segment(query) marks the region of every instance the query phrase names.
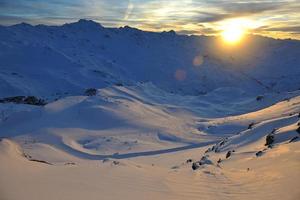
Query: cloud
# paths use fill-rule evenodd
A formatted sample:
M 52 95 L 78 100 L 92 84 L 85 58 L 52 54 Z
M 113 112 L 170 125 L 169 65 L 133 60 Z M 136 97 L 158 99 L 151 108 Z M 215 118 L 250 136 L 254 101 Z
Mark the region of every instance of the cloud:
M 259 1 L 241 0 L 234 0 L 230 1 L 226 0 L 91 0 L 87 1 L 83 0 L 45 0 L 41 1 L 35 0 L 0 0 L 0 24 L 10 24 L 22 22 L 27 22 L 35 24 L 41 23 L 48 24 L 60 24 L 77 20 L 83 18 L 95 20 L 107 26 L 122 26 L 127 25 L 148 30 L 162 30 L 173 29 L 179 32 L 212 34 L 218 33 L 217 24 L 232 18 L 248 18 L 252 20 L 261 22 L 263 26 L 267 26 L 271 29 L 263 31 L 275 31 L 275 27 L 278 32 L 295 32 L 297 28 L 285 28 L 290 27 L 296 27 L 300 26 L 300 13 L 299 15 L 300 3 L 298 0 L 263 0 Z M 205 28 L 200 26 L 205 24 Z
M 258 29 L 256 30 L 265 31 L 270 31 L 279 32 L 277 31 L 282 32 L 291 32 L 300 33 L 300 26 L 288 26 L 274 27 L 264 26 L 266 27 L 261 27 Z
M 231 1 L 217 1 L 218 3 L 217 7 L 218 6 L 228 13 L 243 14 L 254 14 L 261 13 L 267 11 L 271 11 L 276 10 L 283 7 L 284 6 L 286 6 L 288 2 L 286 1 L 264 1 L 256 2 L 258 1 L 253 2 L 249 1 L 239 1 L 235 2 Z M 216 0 L 211 2 L 215 2 L 216 4 Z

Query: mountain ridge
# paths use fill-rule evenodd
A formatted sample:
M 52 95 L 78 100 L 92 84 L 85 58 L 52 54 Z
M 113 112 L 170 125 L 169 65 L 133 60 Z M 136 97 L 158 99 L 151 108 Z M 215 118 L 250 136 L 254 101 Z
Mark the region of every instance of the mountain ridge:
M 48 96 L 52 93 L 65 93 L 80 94 L 86 88 L 92 87 L 101 88 L 120 82 L 124 84 L 134 84 L 138 82 L 150 82 L 167 91 L 195 95 L 209 92 L 219 87 L 230 87 L 237 86 L 242 89 L 256 94 L 273 91 L 277 92 L 299 89 L 300 85 L 298 79 L 300 60 L 296 55 L 300 48 L 300 42 L 292 40 L 278 40 L 257 36 L 251 36 L 239 47 L 224 47 L 217 37 L 179 35 L 173 31 L 157 33 L 144 31 L 126 26 L 121 28 L 106 28 L 94 21 L 81 19 L 77 22 L 56 26 L 20 24 L 6 27 L 0 27 L 1 47 L 3 52 L 0 56 L 2 62 L 0 70 L 0 88 L 10 87 L 12 92 L 1 92 L 0 96 L 27 95 L 33 95 Z M 43 75 L 45 81 L 66 84 L 71 86 L 58 90 L 59 86 L 50 89 L 51 93 L 40 92 L 49 86 L 45 83 L 36 84 L 35 74 Z M 9 74 L 18 74 L 18 76 L 6 76 Z M 37 92 L 29 88 L 39 88 Z M 290 70 L 284 70 L 288 65 Z M 82 81 L 78 82 L 78 76 Z M 73 88 L 69 92 L 67 88 Z M 30 72 L 33 68 L 35 72 Z M 19 77 L 23 76 L 23 80 Z

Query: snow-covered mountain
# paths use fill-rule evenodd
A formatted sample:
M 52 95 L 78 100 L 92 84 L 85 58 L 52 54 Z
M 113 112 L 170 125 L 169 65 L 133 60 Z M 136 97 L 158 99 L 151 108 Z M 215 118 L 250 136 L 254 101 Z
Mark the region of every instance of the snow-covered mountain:
M 21 24 L 0 28 L 0 199 L 50 199 L 179 199 L 275 199 L 282 198 L 292 200 L 299 200 L 300 156 L 300 42 L 293 40 L 278 40 L 257 36 L 248 36 L 242 45 L 227 48 L 217 37 L 177 35 L 174 31 L 160 33 L 146 32 L 128 27 L 120 28 L 105 28 L 93 21 L 81 20 L 75 23 L 55 26 Z
M 196 95 L 205 93 L 221 87 L 239 87 L 246 91 L 260 93 L 268 91 L 282 91 L 299 89 L 300 85 L 299 75 L 300 71 L 300 42 L 291 40 L 278 40 L 256 36 L 249 36 L 245 44 L 236 48 L 231 48 L 220 45 L 219 39 L 214 37 L 177 35 L 174 31 L 160 33 L 146 32 L 129 27 L 119 28 L 105 28 L 96 22 L 85 20 L 81 20 L 77 22 L 60 26 L 51 26 L 22 24 L 6 27 L 0 27 L 0 61 L 0 96 L 33 95 L 48 97 L 52 95 L 61 96 L 65 94 L 82 94 L 83 90 L 90 87 L 101 88 L 118 83 L 129 85 L 139 82 L 151 82 L 161 89 L 171 92 Z

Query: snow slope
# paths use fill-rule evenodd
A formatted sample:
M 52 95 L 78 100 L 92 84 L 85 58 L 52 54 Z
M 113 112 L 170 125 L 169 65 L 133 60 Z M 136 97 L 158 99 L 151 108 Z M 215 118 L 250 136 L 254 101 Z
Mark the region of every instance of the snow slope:
M 38 126 L 28 125 L 32 130 L 26 130 L 24 125 L 18 126 L 18 133 L 25 133 L 5 139 L 0 142 L 0 182 L 2 199 L 55 199 L 59 198 L 68 199 L 80 199 L 84 198 L 95 199 L 184 199 L 199 199 L 199 197 L 206 199 L 276 199 L 280 198 L 297 200 L 300 194 L 298 189 L 299 167 L 299 140 L 289 143 L 292 137 L 299 135 L 296 131 L 298 118 L 300 98 L 296 97 L 288 101 L 281 102 L 271 107 L 247 114 L 230 117 L 205 119 L 207 123 L 221 126 L 225 124 L 245 124 L 251 121 L 259 122 L 251 130 L 247 129 L 231 136 L 227 136 L 225 144 L 220 146 L 218 152 L 206 152 L 207 148 L 213 146 L 199 141 L 200 146 L 190 146 L 190 148 L 176 149 L 177 141 L 171 138 L 167 141 L 160 137 L 155 138 L 142 132 L 136 133 L 128 128 L 121 125 L 113 128 L 95 131 L 93 126 L 82 128 L 63 128 L 56 122 L 42 117 L 41 121 L 48 125 L 48 131 Z M 64 99 L 46 106 L 44 115 L 49 115 L 67 109 L 76 109 L 75 105 L 87 99 L 83 97 Z M 193 171 L 188 159 L 195 161 L 200 159 L 202 155 L 208 155 L 212 163 Z M 274 147 L 268 148 L 264 145 L 266 136 L 273 128 L 277 128 Z M 86 145 L 75 144 L 76 140 L 89 135 L 90 137 Z M 202 140 L 211 141 L 216 138 L 206 132 L 207 137 L 198 137 Z M 141 116 L 140 123 L 144 120 L 147 115 L 153 115 L 153 108 Z M 158 122 L 151 117 L 146 120 L 147 124 L 152 123 L 155 127 Z M 150 148 L 171 148 L 167 151 L 151 151 Z M 133 134 L 138 143 L 133 146 L 130 141 Z M 121 152 L 113 155 L 107 157 L 108 150 Z M 225 158 L 226 151 L 235 150 L 229 158 Z M 129 122 L 134 113 L 129 113 L 124 111 Z M 129 145 L 137 153 L 133 154 L 127 153 Z M 53 139 L 54 134 L 63 137 L 60 141 Z M 64 114 L 64 121 L 70 121 L 68 114 Z M 260 149 L 264 151 L 262 155 L 255 156 Z M 178 115 L 182 117 L 188 114 L 184 112 Z M 109 138 L 110 142 L 104 141 L 103 137 Z M 69 147 L 60 146 L 61 141 Z M 216 163 L 219 158 L 223 159 L 221 163 Z M 73 123 L 73 127 L 77 127 L 79 123 Z M 174 117 L 166 120 L 173 121 Z M 190 119 L 188 116 L 182 119 Z M 183 140 L 178 140 L 183 144 Z M 5 132 L 2 128 L 1 132 Z
M 283 199 L 298 200 L 300 196 L 298 187 L 300 175 L 300 123 L 300 96 L 299 61 L 300 42 L 290 40 L 277 40 L 256 36 L 249 36 L 243 47 L 229 49 L 218 45 L 218 38 L 199 36 L 178 35 L 174 32 L 152 33 L 130 28 L 105 28 L 93 21 L 81 20 L 75 23 L 58 26 L 34 26 L 23 24 L 7 27 L 0 27 L 0 97 L 23 95 L 34 95 L 47 100 L 48 105 L 42 106 L 8 103 L 0 103 L 0 200 L 29 199 L 144 199 Z M 95 96 L 84 95 L 85 88 L 97 88 Z
M 300 194 L 298 188 L 299 166 L 299 138 L 290 143 L 290 140 L 300 135 L 296 130 L 299 126 L 300 98 L 298 92 L 283 95 L 298 96 L 269 106 L 277 99 L 268 99 L 261 103 L 267 108 L 261 109 L 254 97 L 244 97 L 244 101 L 240 101 L 238 110 L 232 109 L 229 116 L 226 112 L 234 102 L 222 101 L 222 95 L 205 95 L 207 99 L 199 97 L 187 96 L 186 102 L 180 100 L 179 96 L 156 89 L 150 84 L 136 86 L 104 88 L 98 91 L 97 95 L 92 97 L 80 96 L 67 97 L 42 107 L 25 105 L 3 104 L 2 108 L 14 107 L 10 113 L 6 112 L 6 118 L 2 120 L 0 128 L 2 139 L 0 143 L 0 186 L 2 199 L 55 199 L 59 198 L 70 199 L 79 199 L 83 198 L 124 199 L 199 199 L 199 196 L 206 199 L 277 199 L 277 197 L 297 200 Z M 209 162 L 193 172 L 191 165 L 203 156 L 207 156 Z M 276 128 L 274 145 L 270 148 L 265 146 L 266 136 Z M 229 158 L 225 158 L 227 151 L 233 151 Z M 250 130 L 247 126 L 255 121 L 254 125 Z M 258 151 L 262 151 L 261 155 L 255 156 Z M 246 114 L 238 114 L 242 110 Z M 211 150 L 213 146 L 217 151 Z M 221 158 L 221 163 L 216 162 Z

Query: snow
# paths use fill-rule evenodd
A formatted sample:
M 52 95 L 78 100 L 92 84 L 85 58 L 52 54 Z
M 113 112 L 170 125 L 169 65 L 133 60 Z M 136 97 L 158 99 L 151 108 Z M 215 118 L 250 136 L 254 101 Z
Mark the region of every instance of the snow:
M 256 36 L 249 36 L 246 49 L 226 49 L 216 44 L 217 38 L 211 37 L 178 35 L 174 32 L 153 33 L 127 27 L 119 28 L 106 28 L 92 21 L 80 20 L 79 22 L 57 26 L 51 26 L 22 24 L 0 28 L 0 98 L 22 95 L 33 95 L 46 99 L 48 105 L 42 106 L 8 103 L 0 103 L 0 199 L 121 199 L 276 199 L 280 198 L 295 200 L 300 198 L 298 186 L 300 174 L 299 122 L 300 104 L 299 57 L 300 41 L 278 40 Z M 95 96 L 85 96 L 84 91 L 89 88 L 97 88 Z M 275 141 L 266 146 L 266 138 L 270 133 Z M 193 171 L 192 164 L 197 163 L 198 168 Z M 197 56 L 197 63 L 193 62 Z
M 61 26 L 34 26 L 23 24 L 0 28 L 1 67 L 0 80 L 1 91 L 0 96 L 8 96 L 33 94 L 37 96 L 56 97 L 65 96 L 65 93 L 76 94 L 82 94 L 82 90 L 92 87 L 102 88 L 115 83 L 133 84 L 137 81 L 154 83 L 158 87 L 171 92 L 195 95 L 211 91 L 220 87 L 238 87 L 248 93 L 260 93 L 268 91 L 278 92 L 299 89 L 299 66 L 300 62 L 298 54 L 300 46 L 298 41 L 278 40 L 256 36 L 249 37 L 249 42 L 245 42 L 245 46 L 238 49 L 230 49 L 217 45 L 218 38 L 201 36 L 186 36 L 173 33 L 161 33 L 145 32 L 128 27 L 122 28 L 105 28 L 95 22 L 84 20 L 78 22 Z M 193 59 L 201 57 L 203 61 L 201 65 L 195 64 Z M 174 78 L 176 72 L 183 72 L 184 76 L 179 79 Z M 286 71 L 286 66 L 290 67 Z

